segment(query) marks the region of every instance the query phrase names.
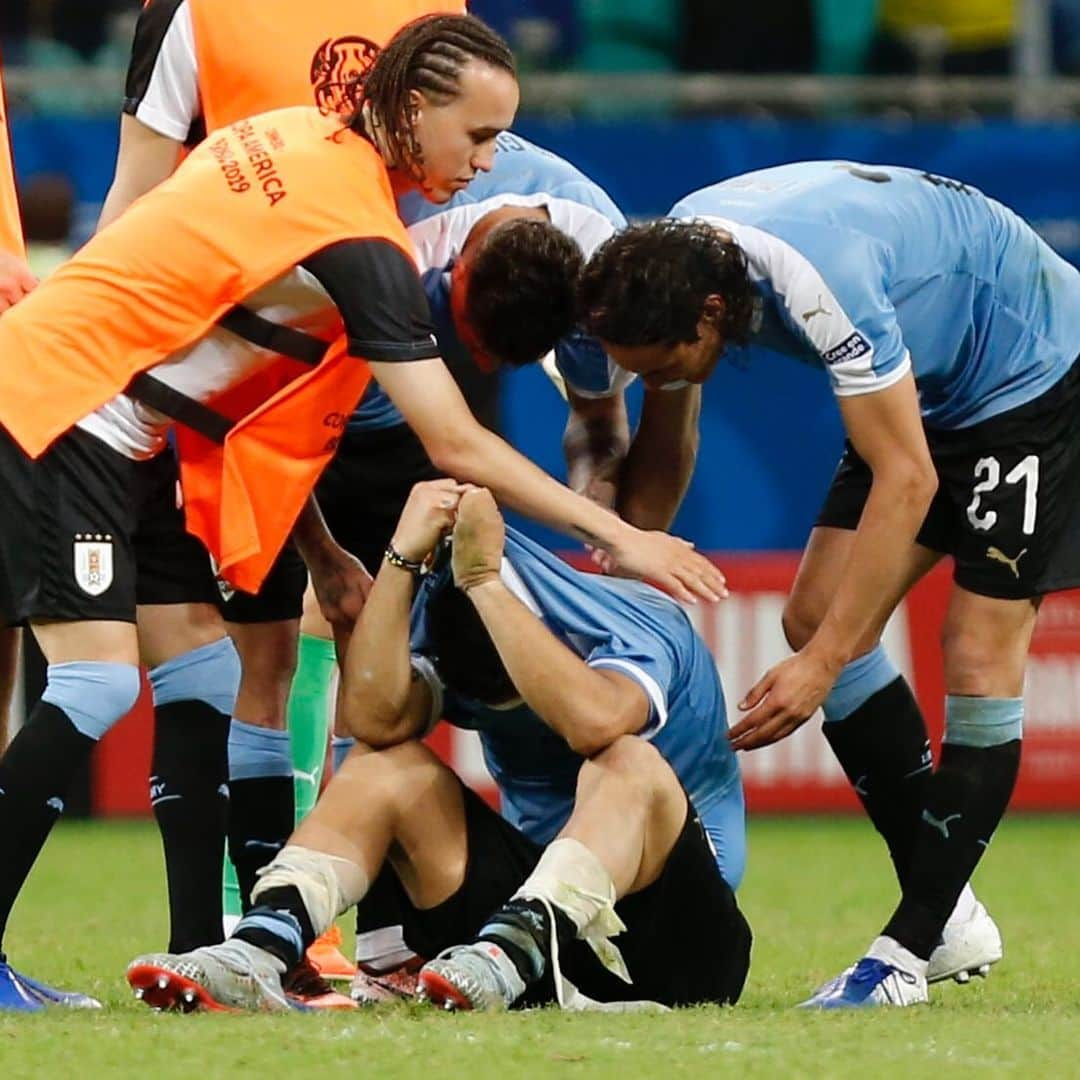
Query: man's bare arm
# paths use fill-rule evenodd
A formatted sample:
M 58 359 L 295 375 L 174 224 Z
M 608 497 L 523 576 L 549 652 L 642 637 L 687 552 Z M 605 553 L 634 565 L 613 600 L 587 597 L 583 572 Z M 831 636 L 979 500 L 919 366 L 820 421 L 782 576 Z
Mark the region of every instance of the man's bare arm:
M 116 219 L 133 202 L 172 174 L 178 163 L 182 149 L 182 144 L 151 129 L 134 117 L 126 114 L 121 117 L 119 150 L 114 178 L 104 203 L 98 224 L 99 231 Z
M 684 498 L 695 468 L 699 441 L 699 421 L 702 390 L 700 386 L 690 386 L 677 390 L 650 390 L 645 392 L 640 421 L 623 464 L 618 487 L 616 510 L 626 520 L 641 529 L 669 529 Z

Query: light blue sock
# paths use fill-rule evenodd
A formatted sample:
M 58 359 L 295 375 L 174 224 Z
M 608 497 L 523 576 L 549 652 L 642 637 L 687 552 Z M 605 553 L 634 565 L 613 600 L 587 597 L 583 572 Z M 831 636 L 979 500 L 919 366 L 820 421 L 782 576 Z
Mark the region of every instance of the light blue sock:
M 290 737 L 287 731 L 280 731 L 243 722 L 235 718 L 231 720 L 228 745 L 230 781 L 249 780 L 273 777 L 292 777 L 293 771 L 290 750 Z
M 47 684 L 41 698 L 64 712 L 77 731 L 91 739 L 98 740 L 135 705 L 140 689 L 139 669 L 135 665 L 100 661 L 76 661 L 48 665 Z
M 898 678 L 900 674 L 880 643 L 874 649 L 849 663 L 843 669 L 823 705 L 826 722 L 838 722 L 847 718 L 875 694 Z
M 1023 698 L 988 698 L 953 695 L 947 695 L 946 700 L 945 731 L 943 742 L 959 746 L 987 748 L 1022 739 L 1024 708 Z

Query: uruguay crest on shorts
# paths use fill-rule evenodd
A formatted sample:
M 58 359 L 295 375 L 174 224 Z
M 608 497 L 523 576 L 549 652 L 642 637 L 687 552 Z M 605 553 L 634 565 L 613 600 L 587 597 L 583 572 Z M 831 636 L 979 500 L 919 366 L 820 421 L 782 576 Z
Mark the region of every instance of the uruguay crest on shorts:
M 111 534 L 76 534 L 74 544 L 74 577 L 79 587 L 90 596 L 98 596 L 105 592 L 113 582 L 113 548 Z

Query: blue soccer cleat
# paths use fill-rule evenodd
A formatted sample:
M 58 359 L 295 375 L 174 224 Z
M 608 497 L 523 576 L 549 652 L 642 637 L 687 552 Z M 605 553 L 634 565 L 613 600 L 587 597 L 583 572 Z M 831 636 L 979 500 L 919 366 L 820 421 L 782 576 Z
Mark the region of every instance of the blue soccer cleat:
M 51 1006 L 60 1006 L 69 1008 L 92 1009 L 102 1008 L 100 1002 L 84 994 L 57 990 L 13 970 L 0 953 L 0 1010 L 35 1012 Z
M 872 957 L 864 957 L 852 968 L 824 985 L 808 1000 L 800 1004 L 799 1008 L 828 1010 L 888 1006 L 907 1006 L 928 1002 L 928 994 L 925 976 L 911 973 L 886 962 Z

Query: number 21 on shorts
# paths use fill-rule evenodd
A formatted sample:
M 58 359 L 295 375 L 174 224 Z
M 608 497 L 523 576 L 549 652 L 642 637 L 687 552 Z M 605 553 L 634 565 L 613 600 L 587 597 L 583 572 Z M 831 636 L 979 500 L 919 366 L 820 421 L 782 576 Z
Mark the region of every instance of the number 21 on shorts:
M 972 490 L 972 499 L 966 510 L 967 518 L 974 529 L 986 532 L 993 528 L 998 519 L 998 511 L 991 509 L 981 509 L 980 504 L 983 496 L 996 490 L 1002 481 L 1000 463 L 996 457 L 990 456 L 978 459 L 974 471 L 975 483 Z M 1036 524 L 1039 471 L 1039 459 L 1037 455 L 1028 455 L 1004 476 L 1004 483 L 1011 485 L 1024 485 L 1024 509 L 1022 525 L 1022 533 L 1027 536 L 1034 534 Z

